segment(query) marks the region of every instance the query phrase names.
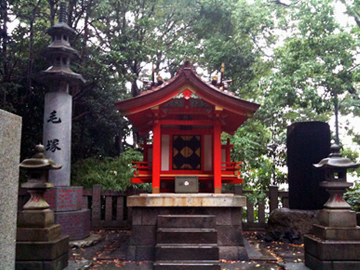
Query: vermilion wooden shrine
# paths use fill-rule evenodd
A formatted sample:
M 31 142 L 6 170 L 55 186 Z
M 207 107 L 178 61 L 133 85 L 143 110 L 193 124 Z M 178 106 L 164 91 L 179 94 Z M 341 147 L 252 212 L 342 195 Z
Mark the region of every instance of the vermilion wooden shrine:
M 144 158 L 142 162 L 134 162 L 134 172 L 133 183 L 152 183 L 152 193 L 171 191 L 176 176 L 198 176 L 200 191 L 207 192 L 221 193 L 221 183 L 242 183 L 243 179 L 240 178 L 240 162 L 230 162 L 230 151 L 233 146 L 229 144 L 229 140 L 223 145 L 221 139 L 221 132 L 233 134 L 240 125 L 258 109 L 258 104 L 240 99 L 231 92 L 224 90 L 223 82 L 218 83 L 216 78 L 210 83 L 203 80 L 197 75 L 195 68 L 187 61 L 180 67 L 175 77 L 163 83 L 160 77 L 157 83 L 153 82 L 148 84 L 148 90 L 133 98 L 117 102 L 116 105 L 122 115 L 127 117 L 138 130 L 141 135 L 147 136 L 152 131 L 152 144 L 147 143 L 145 138 L 142 146 L 144 150 L 143 154 Z

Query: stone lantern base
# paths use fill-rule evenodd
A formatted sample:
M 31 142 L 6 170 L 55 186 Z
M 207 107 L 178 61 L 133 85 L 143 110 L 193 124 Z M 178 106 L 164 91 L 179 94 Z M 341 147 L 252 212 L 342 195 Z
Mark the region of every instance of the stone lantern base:
M 16 269 L 36 270 L 40 269 L 44 270 L 59 269 L 65 269 L 68 265 L 69 237 L 61 235 L 61 225 L 54 225 L 54 212 L 48 208 L 43 210 L 24 210 L 18 213 L 18 223 L 16 249 Z
M 305 255 L 305 265 L 311 269 L 322 270 L 355 269 L 360 269 L 360 227 L 357 227 L 356 222 L 356 213 L 349 210 L 339 210 L 323 209 L 319 215 L 319 225 L 313 225 L 313 235 L 307 235 L 304 237 Z

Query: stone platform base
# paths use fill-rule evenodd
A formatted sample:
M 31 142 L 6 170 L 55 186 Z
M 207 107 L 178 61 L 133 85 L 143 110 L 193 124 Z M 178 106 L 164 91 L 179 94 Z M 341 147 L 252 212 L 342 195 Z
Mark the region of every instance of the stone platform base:
M 323 270 L 360 269 L 360 240 L 345 241 L 347 240 L 324 240 L 312 235 L 307 235 L 304 237 L 305 255 L 305 265 L 311 269 Z
M 61 236 L 54 240 L 50 241 L 45 241 L 41 242 L 37 241 L 17 241 L 16 246 L 16 269 L 37 270 L 41 270 L 64 269 L 68 264 L 68 260 L 69 240 L 68 236 Z
M 68 235 L 70 240 L 78 240 L 86 238 L 90 235 L 90 209 L 83 209 L 81 210 L 74 211 L 56 212 L 54 213 L 55 217 L 55 223 L 61 225 L 61 230 L 63 234 Z
M 59 186 L 48 189 L 44 195 L 44 199 L 49 203 L 50 207 L 54 212 L 55 218 L 55 223 L 61 225 L 62 234 L 70 236 L 70 240 L 78 240 L 83 239 L 89 236 L 90 232 L 90 209 L 82 209 L 83 189 L 81 186 Z
M 142 194 L 138 196 L 130 196 L 127 200 L 127 206 L 132 208 L 132 233 L 128 252 L 127 256 L 127 260 L 139 261 L 154 260 L 155 256 L 156 235 L 159 215 L 214 215 L 216 219 L 217 240 L 220 259 L 233 260 L 238 260 L 243 250 L 244 243 L 242 233 L 242 207 L 246 206 L 246 198 L 242 196 L 238 196 L 231 194 L 180 194 L 167 193 L 163 194 Z M 184 217 L 184 222 L 192 222 L 190 217 L 189 221 Z
M 15 269 L 18 270 L 46 270 L 63 269 L 67 267 L 68 265 L 69 254 L 65 254 L 60 257 L 52 261 L 16 261 L 15 265 Z
M 322 270 L 356 270 L 360 269 L 360 261 L 322 261 L 308 254 L 305 254 L 305 265 L 311 269 Z

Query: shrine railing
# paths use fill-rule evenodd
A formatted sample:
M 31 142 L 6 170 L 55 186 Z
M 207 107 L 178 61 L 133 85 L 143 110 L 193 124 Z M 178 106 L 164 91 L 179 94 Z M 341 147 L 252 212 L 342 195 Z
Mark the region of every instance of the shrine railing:
M 132 180 L 133 183 L 138 183 L 151 182 L 152 162 L 140 161 L 132 161 L 134 172 L 134 177 Z
M 134 171 L 134 176 L 138 176 L 146 173 L 147 174 L 152 171 L 152 162 L 140 161 L 134 161 L 132 162 Z
M 221 162 L 221 171 L 222 179 L 224 183 L 242 183 L 237 179 L 240 179 L 240 174 L 241 166 L 242 162 Z M 134 171 L 134 176 L 132 179 L 132 183 L 138 183 L 151 182 L 152 162 L 138 161 L 133 161 L 132 163 Z M 210 178 L 213 176 L 210 174 L 206 177 Z M 164 174 L 163 178 L 170 175 Z M 204 178 L 204 174 L 200 177 Z
M 126 228 L 128 224 L 127 222 L 128 218 L 127 214 L 126 201 L 127 193 L 110 190 L 102 190 L 101 185 L 94 185 L 92 189 L 85 189 L 83 192 L 83 208 L 91 210 L 91 229 L 110 228 Z
M 247 205 L 244 209 L 243 230 L 260 230 L 265 229 L 267 224 L 267 220 L 269 213 L 276 209 L 284 207 L 289 208 L 289 191 L 279 191 L 278 186 L 269 186 L 269 190 L 265 192 L 266 196 L 264 199 L 255 204 L 252 201 L 248 196 L 247 199 Z M 251 190 L 243 190 L 242 185 L 236 185 L 233 193 L 237 195 L 242 195 L 246 196 L 247 194 L 251 195 L 255 192 Z
M 241 166 L 242 162 L 222 162 L 221 165 L 222 172 L 221 173 L 222 182 L 225 183 L 242 183 L 242 179 L 240 179 L 240 174 Z

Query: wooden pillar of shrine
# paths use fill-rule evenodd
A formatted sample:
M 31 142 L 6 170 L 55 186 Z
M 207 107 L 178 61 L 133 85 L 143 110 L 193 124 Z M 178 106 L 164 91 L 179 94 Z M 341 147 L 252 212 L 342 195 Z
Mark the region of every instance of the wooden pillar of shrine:
M 160 165 L 161 157 L 160 159 L 161 153 L 161 126 L 157 119 L 154 123 L 153 130 L 153 155 L 152 162 L 153 166 L 152 171 L 152 193 L 160 193 L 160 177 L 161 163 Z
M 221 126 L 220 122 L 218 122 L 214 124 L 214 151 L 213 160 L 214 180 L 214 193 L 221 193 L 221 186 L 222 188 L 221 179 Z

